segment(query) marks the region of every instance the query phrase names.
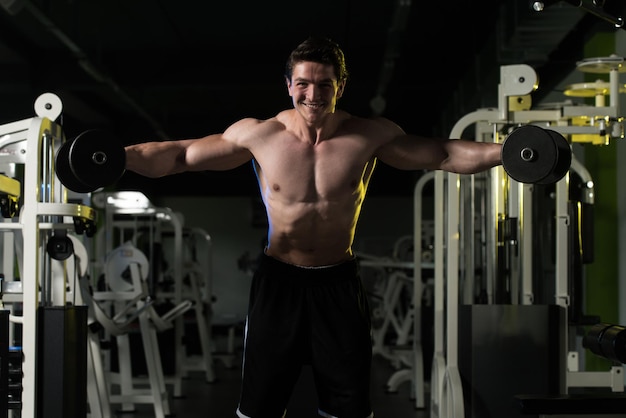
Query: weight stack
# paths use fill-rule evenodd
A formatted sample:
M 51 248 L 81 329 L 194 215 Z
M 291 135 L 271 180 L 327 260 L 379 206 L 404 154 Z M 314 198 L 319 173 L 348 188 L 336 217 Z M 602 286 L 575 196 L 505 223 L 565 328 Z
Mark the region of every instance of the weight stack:
M 565 310 L 557 305 L 461 305 L 459 309 L 459 318 L 458 365 L 463 387 L 465 416 L 475 418 L 523 418 L 515 399 L 515 395 L 528 394 L 556 395 L 562 392 L 562 387 L 565 383 L 561 377 L 565 375 Z
M 87 418 L 87 306 L 52 306 L 50 307 L 39 307 L 38 314 L 36 377 L 37 377 L 37 398 L 36 414 L 37 418 Z
M 0 417 L 4 418 L 8 417 L 9 401 L 9 311 L 5 310 L 0 310 L 0 389 Z

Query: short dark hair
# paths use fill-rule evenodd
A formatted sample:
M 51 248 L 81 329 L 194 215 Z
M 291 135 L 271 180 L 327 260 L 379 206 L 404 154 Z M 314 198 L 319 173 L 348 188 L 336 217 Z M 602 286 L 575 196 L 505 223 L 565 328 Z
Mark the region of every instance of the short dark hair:
M 315 37 L 311 36 L 295 48 L 291 53 L 286 63 L 285 72 L 285 76 L 291 80 L 294 66 L 300 62 L 307 61 L 319 63 L 327 65 L 333 65 L 338 81 L 342 81 L 347 80 L 349 75 L 346 64 L 344 53 L 337 43 L 328 38 L 322 37 Z

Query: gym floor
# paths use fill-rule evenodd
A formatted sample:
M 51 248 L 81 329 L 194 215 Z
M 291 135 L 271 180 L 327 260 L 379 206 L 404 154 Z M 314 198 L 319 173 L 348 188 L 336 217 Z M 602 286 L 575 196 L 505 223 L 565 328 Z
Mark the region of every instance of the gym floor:
M 240 380 L 240 368 L 236 360 L 233 367 L 227 367 L 224 362 L 216 359 L 215 366 L 216 382 L 207 383 L 202 372 L 193 372 L 183 382 L 183 398 L 170 398 L 170 410 L 172 416 L 190 418 L 200 417 L 225 418 L 236 417 L 235 411 L 237 406 Z M 391 393 L 386 392 L 386 382 L 395 371 L 388 360 L 376 355 L 373 362 L 372 375 L 373 379 L 372 399 L 375 417 L 379 418 L 426 418 L 429 414 L 427 409 L 415 408 L 415 402 L 410 397 L 410 384 L 406 382 L 400 385 L 397 392 Z M 287 418 L 318 418 L 315 396 L 310 371 L 305 368 L 293 393 L 287 414 Z M 137 410 L 132 413 L 120 413 L 116 416 L 143 418 L 154 417 L 154 412 L 151 405 L 147 404 L 137 405 Z

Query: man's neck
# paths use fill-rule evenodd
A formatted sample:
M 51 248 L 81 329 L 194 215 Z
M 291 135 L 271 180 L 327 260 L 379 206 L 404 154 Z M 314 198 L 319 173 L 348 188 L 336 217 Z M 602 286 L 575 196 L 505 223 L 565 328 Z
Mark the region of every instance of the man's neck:
M 295 128 L 301 138 L 315 144 L 328 139 L 334 137 L 338 128 L 345 119 L 345 114 L 342 112 L 337 112 L 326 114 L 325 117 L 316 121 L 309 121 L 302 117 L 298 112 L 294 110 L 294 116 Z

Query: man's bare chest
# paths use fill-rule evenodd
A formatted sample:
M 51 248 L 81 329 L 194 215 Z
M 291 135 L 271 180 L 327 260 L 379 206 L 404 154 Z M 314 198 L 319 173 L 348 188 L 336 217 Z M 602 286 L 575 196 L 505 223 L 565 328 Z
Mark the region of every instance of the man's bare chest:
M 356 192 L 362 187 L 369 173 L 368 168 L 371 164 L 371 157 L 354 147 L 330 146 L 323 144 L 315 146 L 296 144 L 297 145 L 279 147 L 256 158 L 257 168 L 257 173 L 261 187 L 270 193 L 279 193 L 294 200 L 305 199 L 343 199 Z

